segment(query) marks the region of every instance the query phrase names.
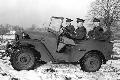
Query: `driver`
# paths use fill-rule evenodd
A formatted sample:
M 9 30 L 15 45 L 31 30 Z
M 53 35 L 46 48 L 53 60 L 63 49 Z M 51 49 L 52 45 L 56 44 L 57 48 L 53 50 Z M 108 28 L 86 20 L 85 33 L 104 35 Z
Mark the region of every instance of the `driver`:
M 58 45 L 56 52 L 61 53 L 66 44 L 76 45 L 75 44 L 75 42 L 74 42 L 72 37 L 70 36 L 73 34 L 75 34 L 75 31 L 74 33 L 75 29 L 73 25 L 71 25 L 71 21 L 74 21 L 68 18 L 66 18 L 66 24 L 67 26 L 63 28 L 63 32 L 61 36 L 62 36 L 62 40 L 64 41 L 59 42 Z

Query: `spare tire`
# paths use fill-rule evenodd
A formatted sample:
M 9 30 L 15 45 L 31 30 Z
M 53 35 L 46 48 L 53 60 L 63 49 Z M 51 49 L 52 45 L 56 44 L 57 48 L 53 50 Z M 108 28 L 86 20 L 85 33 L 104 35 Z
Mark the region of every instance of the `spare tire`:
M 34 52 L 28 48 L 23 48 L 19 51 L 20 50 L 16 51 L 12 56 L 11 54 L 11 63 L 13 68 L 17 70 L 28 70 L 33 69 L 35 65 L 35 60 L 36 62 Z

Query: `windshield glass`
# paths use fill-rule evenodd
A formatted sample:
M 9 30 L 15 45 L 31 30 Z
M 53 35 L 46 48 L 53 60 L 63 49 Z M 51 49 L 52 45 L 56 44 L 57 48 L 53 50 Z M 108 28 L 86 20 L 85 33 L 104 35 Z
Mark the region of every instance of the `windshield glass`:
M 50 29 L 51 28 L 56 31 L 59 31 L 61 23 L 62 23 L 62 20 L 60 19 L 55 19 L 53 17 L 50 25 Z

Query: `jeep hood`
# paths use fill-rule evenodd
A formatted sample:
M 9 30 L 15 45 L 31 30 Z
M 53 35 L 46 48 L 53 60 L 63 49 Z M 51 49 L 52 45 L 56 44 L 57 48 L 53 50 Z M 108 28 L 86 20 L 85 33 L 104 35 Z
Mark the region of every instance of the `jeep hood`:
M 49 32 L 44 32 L 36 31 L 24 30 L 23 32 L 27 33 L 30 37 L 32 39 L 39 39 L 39 40 L 43 37 L 49 37 L 56 38 L 56 36 Z M 22 32 L 16 32 L 17 36 L 18 34 L 20 38 L 22 36 Z

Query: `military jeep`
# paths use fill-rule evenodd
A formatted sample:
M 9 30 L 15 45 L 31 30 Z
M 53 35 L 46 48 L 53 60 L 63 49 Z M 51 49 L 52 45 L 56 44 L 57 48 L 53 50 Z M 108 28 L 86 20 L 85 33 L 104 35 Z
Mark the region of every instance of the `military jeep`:
M 113 43 L 106 41 L 101 41 L 93 39 L 89 39 L 81 40 L 80 42 L 73 46 L 74 45 L 66 45 L 66 46 L 63 53 L 56 53 L 57 45 L 59 38 L 58 38 L 61 33 L 56 33 L 49 29 L 47 32 L 45 32 L 29 31 L 26 30 L 25 33 L 29 35 L 29 38 L 20 38 L 20 36 L 23 34 L 21 33 L 16 33 L 16 39 L 12 44 L 11 51 L 8 51 L 10 55 L 10 60 L 12 65 L 14 69 L 19 70 L 27 70 L 34 69 L 35 66 L 37 61 L 39 61 L 42 66 L 43 61 L 44 62 L 46 63 L 51 61 L 54 64 L 64 64 L 62 63 L 69 64 L 78 64 L 80 65 L 82 70 L 88 72 L 94 72 L 99 70 L 102 64 L 105 64 L 107 60 L 111 59 L 111 54 L 113 54 L 113 50 L 112 52 L 113 47 Z M 62 17 L 50 17 L 52 18 L 51 20 L 52 22 L 52 19 L 59 19 L 63 21 L 64 18 Z M 62 24 L 61 22 L 60 27 Z M 18 34 L 22 34 L 20 35 Z M 23 35 L 22 37 L 24 37 Z M 42 35 L 44 36 L 41 36 Z

